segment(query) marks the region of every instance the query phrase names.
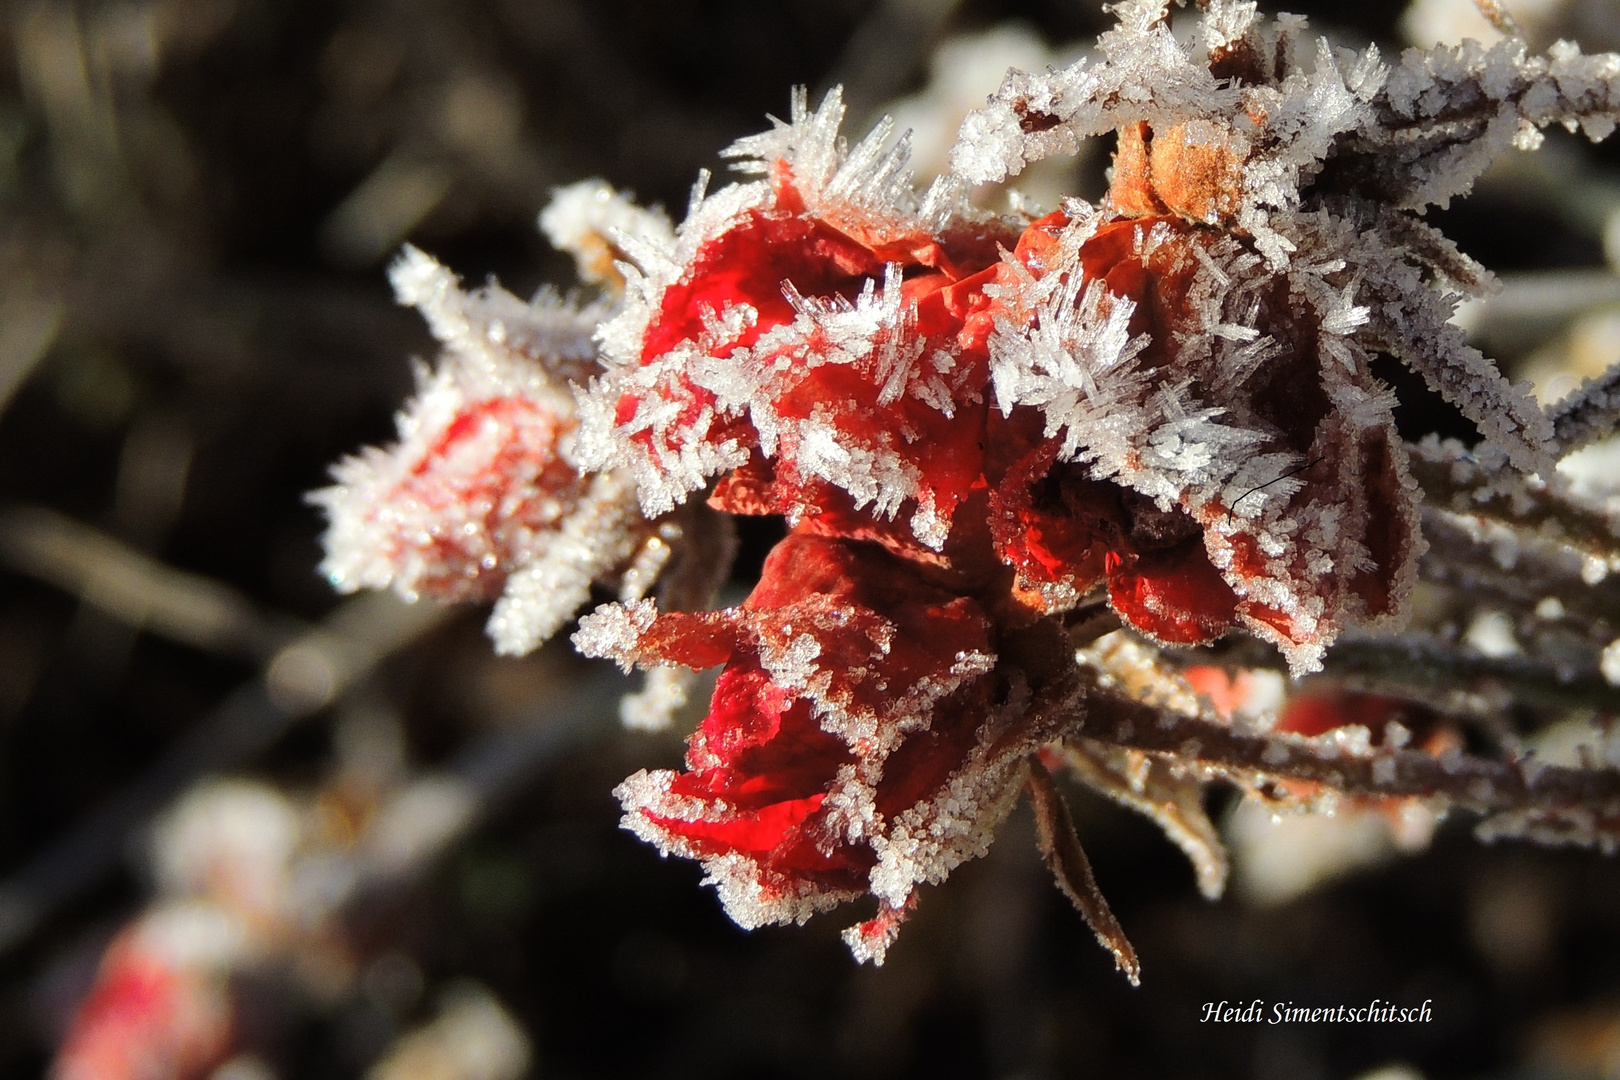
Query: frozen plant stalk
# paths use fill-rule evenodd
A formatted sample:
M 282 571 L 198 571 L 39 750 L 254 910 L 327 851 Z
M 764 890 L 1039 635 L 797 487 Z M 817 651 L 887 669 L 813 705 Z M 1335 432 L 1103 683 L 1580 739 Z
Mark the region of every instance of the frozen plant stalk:
M 856 956 L 880 963 L 919 890 L 985 850 L 1001 818 L 1027 789 L 1057 879 L 1134 982 L 1137 959 L 1097 889 L 1049 769 L 1059 768 L 1152 817 L 1191 856 L 1206 894 L 1222 890 L 1226 857 L 1201 805 L 1203 785 L 1220 778 L 1275 804 L 1309 807 L 1351 798 L 1394 812 L 1412 801 L 1486 811 L 1489 831 L 1613 844 L 1620 815 L 1614 770 L 1543 767 L 1507 745 L 1499 758 L 1463 756 L 1445 693 L 1401 679 L 1421 653 L 1462 689 L 1481 660 L 1430 627 L 1407 627 L 1420 575 L 1443 587 L 1503 528 L 1556 571 L 1571 536 L 1539 522 L 1586 522 L 1581 558 L 1615 559 L 1615 534 L 1567 492 L 1554 469 L 1564 447 L 1614 430 L 1610 384 L 1592 388 L 1567 416 L 1549 417 L 1448 324 L 1457 301 L 1489 290 L 1491 277 L 1418 215 L 1465 191 L 1494 158 L 1556 122 L 1601 138 L 1620 114 L 1620 59 L 1561 46 L 1534 58 L 1517 42 L 1407 53 L 1397 63 L 1311 41 L 1301 18 L 1258 19 L 1253 3 L 1210 1 L 1190 42 L 1172 36 L 1163 3 L 1121 2 L 1094 58 L 1038 76 L 1015 71 L 963 127 L 946 174 L 919 193 L 887 122 L 850 148 L 837 90 L 814 109 L 796 92 L 789 120 L 726 151 L 743 180 L 710 194 L 705 173 L 677 230 L 594 183 L 563 192 L 543 223 L 607 287 L 597 307 L 525 306 L 493 289 L 469 296 L 413 251 L 395 269 L 402 298 L 424 308 L 447 353 L 402 426 L 400 447 L 347 462 L 321 500 L 332 517 L 327 568 L 339 586 L 382 585 L 454 598 L 504 592 L 491 627 L 504 650 L 530 649 L 584 600 L 591 582 L 619 585 L 622 599 L 582 618 L 573 642 L 582 652 L 656 670 L 723 668 L 683 771 L 639 772 L 618 788 L 627 827 L 664 851 L 699 860 L 738 924 L 789 922 L 870 895 L 877 912 L 845 935 Z M 969 189 L 1116 132 L 1113 186 L 1098 206 L 1072 199 L 1042 218 L 973 209 Z M 1478 426 L 1479 448 L 1425 444 L 1417 461 L 1394 429 L 1393 396 L 1369 371 L 1375 353 L 1396 355 Z M 1318 686 L 1286 705 L 1276 726 L 1223 720 L 1186 677 L 1279 663 Z M 781 515 L 789 528 L 740 607 L 709 611 L 727 515 Z M 1598 670 L 1610 609 L 1597 602 L 1567 628 L 1560 663 Z M 1466 601 L 1526 606 L 1509 580 Z M 1356 658 L 1359 688 L 1329 683 L 1344 653 Z M 1431 530 L 1446 530 L 1445 551 L 1424 551 Z

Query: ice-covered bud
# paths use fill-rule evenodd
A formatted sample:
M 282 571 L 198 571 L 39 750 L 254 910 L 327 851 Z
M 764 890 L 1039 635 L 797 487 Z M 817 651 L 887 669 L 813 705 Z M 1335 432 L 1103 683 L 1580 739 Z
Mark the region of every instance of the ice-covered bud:
M 534 557 L 580 500 L 586 482 L 561 453 L 575 426 L 571 398 L 527 393 L 520 380 L 489 381 L 460 357 L 450 356 L 434 374 L 420 374 L 418 394 L 398 419 L 400 442 L 385 450 L 369 450 L 343 461 L 333 470 L 338 485 L 315 494 L 331 519 L 323 571 L 340 591 L 391 587 L 409 600 L 424 595 L 444 601 L 485 600 L 499 596 L 511 571 Z
M 337 484 L 311 495 L 329 517 L 322 568 L 337 589 L 390 588 L 411 600 L 423 595 L 444 601 L 503 599 L 491 620 L 491 632 L 503 652 L 525 653 L 547 639 L 587 598 L 591 581 L 615 570 L 633 554 L 646 530 L 629 487 L 612 474 L 585 474 L 573 463 L 576 405 L 567 380 L 595 363 L 591 334 L 606 308 L 568 305 L 545 293 L 527 305 L 492 285 L 475 293 L 462 292 L 449 272 L 415 249 L 408 249 L 392 271 L 399 298 L 420 308 L 445 348 L 434 371 L 419 370 L 417 395 L 397 419 L 399 441 L 388 449 L 368 449 L 333 468 Z

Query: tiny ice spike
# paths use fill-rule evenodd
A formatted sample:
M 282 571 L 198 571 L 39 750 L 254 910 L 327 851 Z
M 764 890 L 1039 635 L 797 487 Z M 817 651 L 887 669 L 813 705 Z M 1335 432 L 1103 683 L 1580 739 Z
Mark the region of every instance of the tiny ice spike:
M 492 288 L 469 298 L 427 257 L 408 251 L 394 273 L 402 299 L 424 308 L 448 354 L 402 423 L 399 449 L 347 461 L 320 500 L 332 516 L 326 568 L 339 586 L 381 585 L 453 599 L 504 595 L 491 627 L 507 651 L 532 649 L 583 602 L 592 583 L 618 583 L 620 600 L 582 618 L 573 642 L 582 652 L 652 669 L 724 667 L 682 771 L 639 772 L 618 789 L 627 828 L 666 851 L 697 859 L 741 926 L 793 921 L 870 894 L 879 910 L 845 935 L 856 956 L 880 963 L 922 886 L 981 853 L 1021 792 L 1029 793 L 1048 865 L 1133 982 L 1138 962 L 1094 881 L 1049 768 L 1067 764 L 1079 780 L 1151 816 L 1191 857 L 1207 895 L 1221 892 L 1227 860 L 1200 797 L 1212 777 L 1274 802 L 1307 807 L 1346 794 L 1386 807 L 1411 797 L 1493 813 L 1488 831 L 1609 844 L 1620 832 L 1615 773 L 1463 757 L 1443 710 L 1400 709 L 1400 696 L 1318 694 L 1310 725 L 1238 726 L 1211 711 L 1182 671 L 1233 631 L 1274 645 L 1296 678 L 1322 671 L 1347 631 L 1372 642 L 1405 626 L 1420 573 L 1429 511 L 1371 358 L 1382 351 L 1405 361 L 1479 428 L 1478 450 L 1425 445 L 1426 475 L 1481 476 L 1471 506 L 1548 504 L 1577 515 L 1553 469 L 1566 447 L 1613 431 L 1607 381 L 1585 393 L 1576 415 L 1549 418 L 1448 323 L 1458 300 L 1489 291 L 1491 277 L 1417 215 L 1467 189 L 1492 159 L 1554 121 L 1600 138 L 1620 114 L 1620 57 L 1584 57 L 1570 45 L 1530 58 L 1519 42 L 1405 54 L 1397 66 L 1307 39 L 1303 18 L 1257 19 L 1254 4 L 1210 1 L 1191 40 L 1172 36 L 1163 3 L 1124 2 L 1093 58 L 1039 76 L 1016 72 L 963 127 L 947 173 L 918 193 L 888 122 L 848 147 L 837 89 L 815 109 L 798 90 L 789 119 L 725 152 L 746 179 L 710 195 L 704 173 L 678 230 L 595 181 L 561 193 L 541 222 L 605 293 L 595 306 L 523 305 Z M 1098 206 L 1071 199 L 1053 214 L 998 216 L 970 205 L 970 190 L 1101 134 L 1118 133 L 1111 189 Z M 732 515 L 781 515 L 788 527 L 741 606 L 708 611 L 730 553 L 722 521 Z M 1440 735 L 1411 745 L 1393 716 L 1422 714 Z M 512 327 L 524 328 L 532 357 L 511 356 Z

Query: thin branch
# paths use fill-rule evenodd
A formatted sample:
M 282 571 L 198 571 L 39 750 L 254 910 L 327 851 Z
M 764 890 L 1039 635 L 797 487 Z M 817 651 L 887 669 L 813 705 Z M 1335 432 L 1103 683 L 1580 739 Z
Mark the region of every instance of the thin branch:
M 1620 426 L 1620 364 L 1615 364 L 1598 377 L 1585 379 L 1580 387 L 1551 410 L 1550 415 L 1553 422 L 1558 456 L 1563 457 L 1591 443 L 1613 434 Z
M 242 594 L 214 580 L 174 569 L 91 527 L 42 507 L 15 506 L 0 510 L 0 561 L 14 570 L 58 586 L 122 622 L 207 651 L 244 656 L 264 663 L 303 630 L 292 618 L 265 616 Z
M 1486 812 L 1538 810 L 1559 813 L 1585 809 L 1611 814 L 1620 808 L 1620 771 L 1543 766 L 1531 759 L 1493 762 L 1456 753 L 1437 757 L 1420 751 L 1385 748 L 1359 753 L 1326 737 L 1310 738 L 1284 734 L 1261 735 L 1241 732 L 1224 724 L 1160 709 L 1098 691 L 1088 697 L 1086 714 L 1077 731 L 1084 736 L 1121 746 L 1170 755 L 1245 782 L 1272 777 L 1313 781 L 1345 795 L 1372 797 L 1438 797 L 1460 807 Z

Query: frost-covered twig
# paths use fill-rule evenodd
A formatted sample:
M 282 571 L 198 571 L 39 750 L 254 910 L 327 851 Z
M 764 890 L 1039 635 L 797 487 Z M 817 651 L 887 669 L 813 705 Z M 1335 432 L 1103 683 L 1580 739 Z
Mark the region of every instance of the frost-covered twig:
M 1534 811 L 1558 814 L 1593 808 L 1620 814 L 1620 772 L 1615 769 L 1575 769 L 1537 764 L 1534 760 L 1490 761 L 1457 753 L 1435 756 L 1424 751 L 1355 745 L 1344 738 L 1265 735 L 1242 732 L 1229 725 L 1103 694 L 1087 697 L 1086 714 L 1078 730 L 1087 737 L 1198 764 L 1250 787 L 1263 787 L 1268 777 L 1307 780 L 1339 794 L 1376 798 L 1433 797 L 1460 808 L 1492 813 Z
M 1591 443 L 1614 435 L 1620 428 L 1620 364 L 1615 364 L 1599 377 L 1586 379 L 1576 391 L 1557 404 L 1551 415 L 1560 455 L 1567 455 Z

